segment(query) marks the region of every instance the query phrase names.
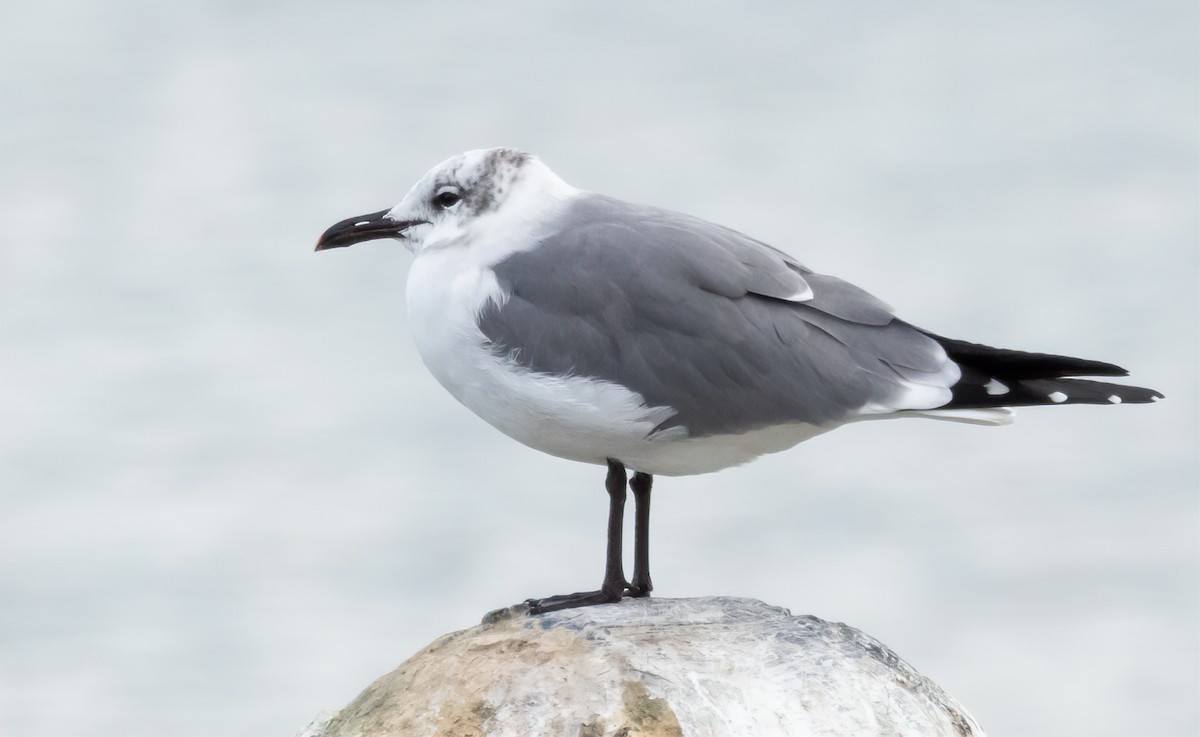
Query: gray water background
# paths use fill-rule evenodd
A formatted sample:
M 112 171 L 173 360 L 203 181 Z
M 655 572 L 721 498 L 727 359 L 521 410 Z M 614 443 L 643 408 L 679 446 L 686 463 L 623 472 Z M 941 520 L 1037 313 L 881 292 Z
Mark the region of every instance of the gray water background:
M 1169 398 L 1155 407 L 1025 409 L 1014 427 L 995 429 L 916 421 L 855 425 L 734 471 L 660 482 L 655 500 L 654 575 L 661 596 L 745 595 L 864 628 L 958 697 L 993 735 L 1181 735 L 1198 733 L 1198 620 L 1198 7 L 1192 2 L 675 3 L 589 7 L 538 3 L 66 2 L 0 4 L 0 733 L 11 735 L 243 735 L 292 734 L 320 710 L 336 708 L 433 638 L 521 598 L 594 586 L 600 577 L 605 503 L 600 469 L 546 457 L 510 441 L 456 404 L 424 370 L 408 336 L 403 291 L 411 255 L 388 241 L 314 256 L 313 239 L 334 220 L 392 205 L 429 166 L 462 149 L 504 144 L 535 152 L 574 185 L 688 212 L 746 231 L 880 295 L 911 321 L 955 338 L 1118 361 Z

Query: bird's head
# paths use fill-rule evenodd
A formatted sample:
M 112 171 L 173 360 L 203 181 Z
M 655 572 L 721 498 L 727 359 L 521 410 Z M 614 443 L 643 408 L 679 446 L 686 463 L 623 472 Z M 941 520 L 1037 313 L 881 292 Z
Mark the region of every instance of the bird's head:
M 397 239 L 415 253 L 467 243 L 482 231 L 494 232 L 520 227 L 530 218 L 570 196 L 575 190 L 561 180 L 535 156 L 510 148 L 493 148 L 469 151 L 449 158 L 429 171 L 395 207 L 342 220 L 325 231 L 315 244 L 318 251 L 381 238 Z

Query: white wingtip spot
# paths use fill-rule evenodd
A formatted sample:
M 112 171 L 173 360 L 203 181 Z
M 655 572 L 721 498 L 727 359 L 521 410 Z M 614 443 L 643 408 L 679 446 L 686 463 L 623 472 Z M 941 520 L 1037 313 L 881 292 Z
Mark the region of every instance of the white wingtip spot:
M 354 227 L 359 227 L 370 224 L 370 221 L 361 221 L 356 223 L 355 222 Z
M 993 378 L 984 386 L 986 393 L 994 396 L 1007 394 L 1010 390 L 1008 386 Z
M 1119 404 L 1123 401 L 1119 396 L 1115 395 L 1108 396 L 1108 401 L 1113 404 Z
M 1056 391 L 1049 394 L 1048 397 L 1052 402 L 1056 403 L 1060 403 L 1065 402 L 1068 396 L 1062 392 Z

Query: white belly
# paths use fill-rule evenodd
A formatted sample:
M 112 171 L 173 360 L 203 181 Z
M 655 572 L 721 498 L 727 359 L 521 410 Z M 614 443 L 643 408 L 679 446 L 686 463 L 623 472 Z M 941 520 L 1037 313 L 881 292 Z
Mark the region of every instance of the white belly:
M 675 413 L 669 407 L 647 407 L 640 395 L 613 383 L 582 377 L 554 377 L 529 371 L 494 353 L 476 323 L 477 312 L 488 300 L 504 298 L 490 267 L 471 264 L 469 255 L 459 248 L 421 253 L 411 268 L 408 284 L 408 308 L 415 343 L 427 368 L 456 399 L 502 432 L 530 447 L 563 458 L 602 465 L 611 457 L 636 470 L 652 474 L 681 475 L 704 473 L 743 463 L 763 454 L 785 449 L 832 427 L 789 425 L 735 435 L 688 439 L 686 429 L 677 427 L 651 435 L 652 430 Z

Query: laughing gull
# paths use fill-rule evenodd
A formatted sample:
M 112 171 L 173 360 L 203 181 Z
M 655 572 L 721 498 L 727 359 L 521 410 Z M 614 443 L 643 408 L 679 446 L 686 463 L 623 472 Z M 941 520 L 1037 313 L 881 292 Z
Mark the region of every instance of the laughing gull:
M 916 417 L 995 425 L 1012 422 L 1012 407 L 1024 405 L 1145 403 L 1162 397 L 1149 389 L 1067 377 L 1128 375 L 1113 364 L 1062 356 L 1000 349 L 942 337 L 899 320 L 885 303 L 847 282 L 810 270 L 786 253 L 738 232 L 691 216 L 581 191 L 563 181 L 535 156 L 508 148 L 497 148 L 457 154 L 429 171 L 395 207 L 340 221 L 319 237 L 317 251 L 383 238 L 397 239 L 415 254 L 407 289 L 409 319 L 420 356 L 438 381 L 460 402 L 507 435 L 535 449 L 566 459 L 607 466 L 609 513 L 605 575 L 600 590 L 528 600 L 534 613 L 649 595 L 648 524 L 652 476 L 702 474 L 744 463 L 853 421 Z M 622 563 L 622 527 L 627 484 L 636 503 L 634 574 L 626 581 Z

